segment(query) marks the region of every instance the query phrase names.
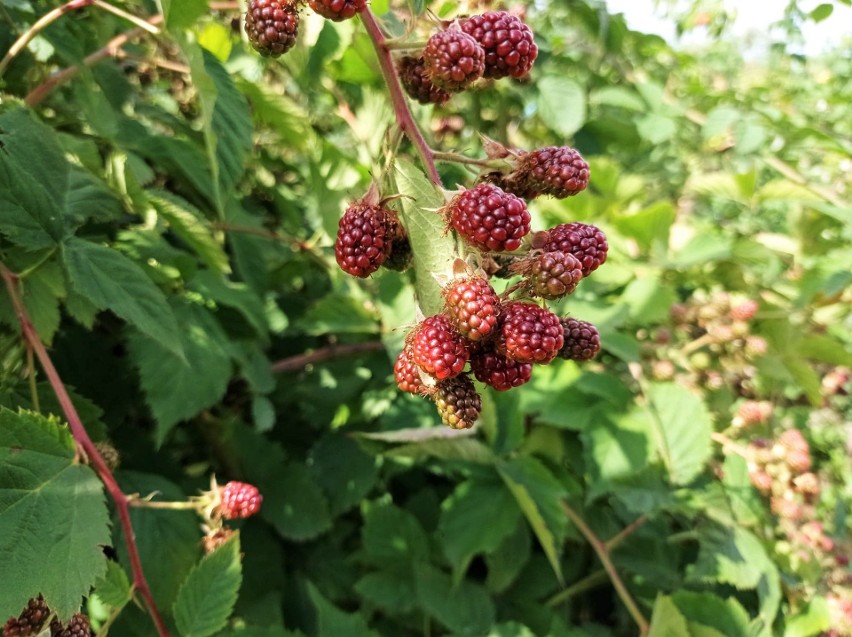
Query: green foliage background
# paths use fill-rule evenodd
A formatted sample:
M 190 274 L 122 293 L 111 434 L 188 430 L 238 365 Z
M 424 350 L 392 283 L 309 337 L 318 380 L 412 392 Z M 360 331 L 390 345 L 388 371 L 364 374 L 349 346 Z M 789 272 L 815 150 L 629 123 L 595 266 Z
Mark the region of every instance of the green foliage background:
M 197 518 L 189 512 L 133 509 L 133 522 L 145 572 L 169 626 L 177 635 L 262 637 L 412 635 L 594 637 L 638 632 L 591 547 L 561 506 L 566 501 L 604 541 L 642 519 L 611 551 L 612 562 L 656 637 L 814 635 L 843 626 L 833 609 L 852 596 L 848 569 L 833 560 L 849 553 L 849 396 L 826 390 L 825 376 L 852 366 L 850 157 L 852 149 L 852 61 L 842 50 L 811 60 L 778 44 L 761 61 L 743 60 L 719 13 L 710 13 L 720 38 L 700 52 L 676 51 L 660 37 L 634 32 L 596 0 L 543 1 L 526 9 L 541 52 L 530 80 L 458 95 L 443 109 L 413 108 L 434 146 L 481 154 L 481 133 L 519 148 L 574 145 L 591 164 L 591 189 L 569 200 L 540 199 L 531 205 L 537 229 L 573 220 L 595 223 L 611 242 L 608 263 L 557 308 L 599 326 L 604 352 L 592 364 L 554 363 L 509 396 L 487 392 L 478 433 L 455 435 L 441 428 L 431 403 L 396 391 L 391 365 L 415 316 L 415 288 L 426 314 L 440 307 L 433 273 L 447 267 L 454 251 L 431 211 L 442 202 L 405 144 L 389 178 L 404 197 L 396 201 L 417 251 L 418 275 L 383 271 L 363 282 L 339 271 L 331 248 L 341 212 L 382 171 L 392 111 L 371 45 L 358 21 L 336 24 L 306 15 L 298 46 L 276 62 L 255 56 L 230 23 L 238 11 L 211 9 L 204 0 L 163 0 L 164 32 L 131 40 L 121 57 L 86 66 L 35 106 L 23 100 L 54 71 L 75 65 L 131 25 L 95 7 L 71 13 L 51 25 L 7 68 L 0 100 L 0 260 L 21 277 L 24 302 L 94 440 L 112 442 L 122 455 L 117 477 L 124 491 L 180 501 L 209 486 L 209 475 L 255 483 L 265 497 L 259 517 L 238 524 L 240 536 L 203 559 Z M 132 598 L 126 549 L 96 474 L 77 458 L 54 395 L 29 361 L 9 297 L 0 293 L 0 619 L 15 614 L 40 591 L 63 618 L 84 604 L 97 626 L 128 637 L 156 634 Z M 789 526 L 751 485 L 747 461 L 735 449 L 792 427 L 803 429 L 823 491 L 813 513 L 837 545 L 830 557 L 793 551 Z M 676 330 L 670 307 L 722 291 L 760 303 L 750 330 L 769 344 L 746 385 L 685 382 L 709 365 L 725 379 L 724 352 L 704 347 L 702 359 L 666 348 L 659 335 Z M 16 0 L 0 5 L 0 52 L 57 1 Z M 773 417 L 754 431 L 731 433 L 736 408 L 747 398 L 773 402 Z M 399 6 L 376 0 L 370 7 L 398 34 L 405 30 L 394 10 L 425 11 L 422 1 Z M 794 33 L 797 21 L 833 19 L 824 7 L 807 14 L 791 1 L 784 26 Z M 471 185 L 476 175 L 450 163 L 439 165 L 446 186 Z M 338 355 L 296 365 L 293 356 L 339 344 Z M 139 17 L 156 14 L 154 1 L 115 2 Z M 428 8 L 444 18 L 464 9 L 439 1 Z M 675 365 L 671 378 L 652 373 L 661 359 Z M 681 22 L 690 29 L 693 5 Z

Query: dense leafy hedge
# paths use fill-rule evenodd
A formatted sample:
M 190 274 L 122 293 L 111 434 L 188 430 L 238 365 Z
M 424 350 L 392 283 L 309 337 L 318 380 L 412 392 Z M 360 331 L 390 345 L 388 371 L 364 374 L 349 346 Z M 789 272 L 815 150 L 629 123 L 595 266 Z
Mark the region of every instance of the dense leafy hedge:
M 541 52 L 531 79 L 459 94 L 442 108 L 410 106 L 433 147 L 483 158 L 481 133 L 519 149 L 571 144 L 591 164 L 592 184 L 580 197 L 531 203 L 535 227 L 582 220 L 604 228 L 610 244 L 608 264 L 556 308 L 599 326 L 604 353 L 591 363 L 558 362 L 536 369 L 531 383 L 508 394 L 484 392 L 480 425 L 467 433 L 441 428 L 431 403 L 396 390 L 391 366 L 418 311 L 434 314 L 442 304 L 434 273 L 446 271 L 457 249 L 435 212 L 445 201 L 407 141 L 396 152 L 389 136 L 395 117 L 371 41 L 359 19 L 337 24 L 305 13 L 298 45 L 279 61 L 260 58 L 241 40 L 237 2 L 127 0 L 113 4 L 160 30 L 154 35 L 98 4 L 63 12 L 5 64 L 0 109 L 0 354 L 0 618 L 14 616 L 39 593 L 63 622 L 83 607 L 100 635 L 240 635 L 244 637 L 420 635 L 591 637 L 643 633 L 655 636 L 852 635 L 849 528 L 850 302 L 852 219 L 848 202 L 852 121 L 849 56 L 806 59 L 778 47 L 761 63 L 745 63 L 724 39 L 700 54 L 675 51 L 660 38 L 631 31 L 595 0 L 538 3 L 526 9 Z M 374 176 L 401 196 L 392 202 L 406 223 L 415 253 L 415 270 L 354 280 L 336 268 L 332 244 L 345 204 L 364 195 Z M 205 557 L 199 515 L 150 503 L 183 503 L 209 488 L 211 476 L 256 484 L 264 497 L 259 516 L 226 525 L 240 531 Z M 0 7 L 0 53 L 60 2 L 15 0 Z M 376 0 L 369 8 L 395 36 L 428 7 Z M 443 185 L 472 185 L 477 174 L 464 163 L 438 163 Z M 429 8 L 443 19 L 478 8 L 437 2 Z M 119 455 L 114 472 L 100 456 Z

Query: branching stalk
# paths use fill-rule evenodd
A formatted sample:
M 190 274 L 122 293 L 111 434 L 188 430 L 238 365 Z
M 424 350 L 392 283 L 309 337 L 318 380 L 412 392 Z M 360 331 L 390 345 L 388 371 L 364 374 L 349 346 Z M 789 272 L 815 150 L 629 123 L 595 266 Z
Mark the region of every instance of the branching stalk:
M 128 498 L 121 490 L 112 472 L 90 438 L 51 359 L 48 354 L 30 318 L 21 296 L 18 276 L 0 262 L 0 276 L 3 280 L 20 324 L 23 337 L 38 359 L 59 402 L 75 441 L 86 455 L 91 465 L 98 474 L 115 503 L 126 544 L 133 578 L 133 584 L 143 598 L 160 637 L 169 637 L 169 633 L 156 605 L 142 567 L 130 518 Z

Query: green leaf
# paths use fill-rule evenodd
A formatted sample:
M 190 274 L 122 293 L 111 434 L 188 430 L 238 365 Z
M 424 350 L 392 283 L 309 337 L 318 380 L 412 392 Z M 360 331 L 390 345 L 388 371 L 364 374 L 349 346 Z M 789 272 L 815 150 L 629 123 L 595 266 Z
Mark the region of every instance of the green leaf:
M 689 570 L 689 578 L 694 581 L 717 582 L 727 583 L 740 589 L 756 589 L 760 580 L 762 567 L 770 561 L 764 548 L 756 536 L 742 528 L 730 528 L 712 524 L 708 524 L 699 530 L 699 539 L 700 549 L 696 561 Z
M 574 80 L 561 76 L 544 76 L 537 81 L 537 87 L 539 91 L 538 105 L 540 118 L 556 132 L 565 137 L 570 137 L 582 127 L 586 119 L 586 98 L 584 88 Z
M 199 270 L 189 283 L 189 287 L 200 294 L 206 299 L 219 305 L 232 308 L 239 313 L 261 338 L 261 344 L 267 341 L 269 326 L 263 302 L 259 296 L 245 283 L 230 281 L 222 274 L 209 270 Z M 268 367 L 268 362 L 264 356 L 263 361 Z
M 63 261 L 71 284 L 74 289 L 100 310 L 109 310 L 133 325 L 167 350 L 177 355 L 181 353 L 180 333 L 176 319 L 163 294 L 139 266 L 117 250 L 72 237 L 63 243 Z
M 176 31 L 190 27 L 194 24 L 196 20 L 207 13 L 207 0 L 160 0 L 161 2 L 167 28 L 171 31 Z
M 427 536 L 417 519 L 408 511 L 392 505 L 372 505 L 364 517 L 364 524 L 361 531 L 363 548 L 371 560 L 379 564 L 398 564 L 427 559 L 429 550 Z
M 736 598 L 732 597 L 724 599 L 710 593 L 681 590 L 673 593 L 671 598 L 681 613 L 687 620 L 693 634 L 697 634 L 696 626 L 706 627 L 717 630 L 723 637 L 749 637 L 750 633 L 749 620 L 749 615 Z
M 43 264 L 35 270 L 29 273 L 21 282 L 22 299 L 34 326 L 41 340 L 48 345 L 52 344 L 53 338 L 60 325 L 60 300 L 66 296 L 64 277 L 61 267 L 55 262 L 51 261 Z M 19 326 L 18 318 L 8 295 L 4 294 L 0 296 L 0 322 L 4 322 L 17 330 Z
M 361 597 L 373 604 L 392 613 L 408 613 L 416 606 L 416 593 L 414 581 L 410 575 L 405 575 L 389 569 L 370 573 L 361 578 L 354 587 Z
M 471 480 L 459 484 L 453 494 L 443 502 L 438 531 L 444 551 L 458 579 L 461 576 L 475 555 L 494 551 L 506 536 L 513 532 L 520 519 L 520 512 L 512 494 L 503 483 Z
M 340 610 L 319 593 L 315 585 L 308 583 L 308 594 L 317 611 L 317 637 L 339 637 L 343 636 L 350 637 L 379 637 L 378 633 L 370 629 L 362 615 L 358 613 L 348 614 Z
M 454 587 L 449 576 L 428 564 L 416 564 L 415 577 L 417 597 L 422 608 L 439 622 L 458 635 L 481 635 L 487 632 L 495 620 L 495 609 L 491 599 L 482 587 L 465 579 Z
M 806 608 L 799 613 L 785 620 L 783 637 L 812 637 L 830 629 L 832 624 L 832 620 L 827 602 L 824 597 L 816 596 L 808 604 Z
M 309 464 L 315 480 L 324 489 L 329 500 L 331 515 L 337 515 L 356 505 L 372 490 L 379 476 L 375 458 L 363 451 L 357 442 L 350 437 L 335 433 L 324 436 L 311 450 Z
M 512 584 L 521 572 L 524 566 L 528 563 L 532 550 L 532 541 L 527 523 L 519 523 L 512 533 L 506 537 L 495 550 L 485 556 L 488 572 L 486 583 L 488 589 L 497 593 L 502 592 Z
M 596 106 L 603 105 L 614 106 L 638 112 L 644 112 L 646 109 L 646 103 L 634 92 L 627 88 L 612 86 L 594 90 L 589 97 L 589 103 Z
M 230 272 L 230 261 L 223 248 L 213 235 L 213 231 L 199 210 L 186 201 L 174 194 L 164 191 L 147 191 L 148 199 L 162 218 L 166 220 L 171 230 L 196 253 L 203 262 L 212 270 L 224 273 Z
M 327 530 L 331 525 L 331 518 L 328 501 L 307 467 L 300 463 L 292 462 L 274 472 L 267 473 L 262 481 L 258 480 L 258 485 L 264 494 L 264 504 L 261 510 L 262 516 L 273 524 L 278 532 L 285 538 L 297 541 L 303 541 L 313 538 Z
M 415 289 L 417 300 L 423 313 L 429 315 L 438 313 L 444 305 L 440 285 L 433 275 L 451 275 L 454 261 L 457 255 L 451 233 L 446 233 L 446 223 L 438 211 L 446 204 L 441 192 L 410 162 L 401 159 L 396 162 L 398 190 L 403 196 L 400 201 L 402 210 L 401 221 L 406 229 L 415 256 Z
M 185 637 L 209 637 L 223 628 L 235 605 L 242 578 L 239 535 L 236 535 L 208 555 L 191 571 L 178 592 L 174 607 L 174 616 L 179 633 Z
M 130 601 L 132 593 L 129 579 L 125 571 L 118 562 L 108 560 L 107 565 L 106 573 L 96 581 L 94 588 L 98 598 L 104 603 L 116 609 L 120 609 Z
M 514 496 L 520 509 L 524 514 L 537 537 L 560 583 L 563 581 L 559 556 L 559 552 L 567 532 L 567 519 L 561 505 L 561 501 L 565 494 L 563 487 L 540 461 L 529 456 L 515 458 L 497 465 L 498 472 Z
M 650 424 L 648 415 L 643 410 L 636 408 L 626 413 L 602 416 L 591 422 L 581 433 L 584 454 L 591 480 L 590 497 L 611 489 L 618 482 L 636 475 L 647 467 L 651 450 L 651 442 L 649 434 Z
M 658 595 L 655 603 L 648 637 L 692 637 L 686 619 L 680 612 L 670 596 Z
M 637 129 L 641 137 L 653 144 L 661 144 L 671 139 L 677 131 L 677 124 L 675 120 L 665 115 L 658 113 L 650 113 L 636 120 Z
M 216 319 L 203 307 L 190 303 L 174 301 L 174 310 L 168 313 L 177 318 L 182 327 L 179 337 L 179 345 L 185 356 L 180 357 L 157 342 L 138 332 L 132 332 L 127 340 L 133 363 L 139 370 L 141 383 L 148 404 L 157 423 L 156 442 L 162 444 L 170 430 L 179 422 L 191 417 L 220 400 L 225 393 L 232 369 L 229 353 L 226 348 L 227 337 Z
M 705 462 L 710 458 L 712 451 L 712 417 L 700 397 L 679 385 L 671 383 L 651 385 L 646 392 L 656 432 L 656 442 L 658 450 L 668 470 L 671 481 L 675 484 L 687 484 L 702 472 Z
M 101 547 L 110 544 L 109 520 L 101 481 L 89 467 L 74 462 L 75 449 L 69 431 L 54 421 L 30 412 L 14 412 L 0 407 L 0 561 L 3 565 L 3 576 L 0 580 L 0 617 L 17 616 L 28 600 L 41 592 L 49 606 L 63 619 L 78 611 L 83 597 L 106 570 L 106 559 Z

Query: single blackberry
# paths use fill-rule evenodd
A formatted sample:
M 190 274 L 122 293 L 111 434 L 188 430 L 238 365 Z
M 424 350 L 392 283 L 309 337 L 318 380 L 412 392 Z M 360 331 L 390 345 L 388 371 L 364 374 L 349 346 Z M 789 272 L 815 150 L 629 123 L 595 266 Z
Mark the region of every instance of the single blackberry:
M 299 20 L 298 10 L 295 4 L 289 0 L 250 0 L 245 19 L 245 30 L 249 40 L 255 50 L 265 56 L 278 57 L 294 46 L 298 34 Z
M 448 318 L 443 315 L 435 315 L 426 318 L 417 326 L 410 337 L 412 360 L 424 371 L 439 380 L 443 380 L 460 374 L 469 357 L 468 348 L 464 340 Z
M 221 487 L 221 509 L 223 517 L 230 519 L 246 518 L 250 517 L 258 512 L 262 503 L 263 497 L 255 486 L 242 482 L 232 481 Z
M 18 617 L 10 617 L 3 626 L 3 637 L 25 637 L 38 635 L 50 616 L 51 612 L 40 593 L 37 598 L 31 598 Z
M 64 627 L 57 621 L 51 622 L 51 637 L 89 637 L 92 635 L 88 617 L 79 613 L 74 615 Z
M 435 104 L 440 105 L 446 103 L 451 97 L 450 93 L 435 85 L 428 75 L 423 57 L 404 56 L 397 62 L 397 68 L 402 85 L 410 97 L 423 104 Z
M 461 31 L 455 30 L 436 32 L 430 37 L 423 52 L 424 65 L 433 84 L 451 92 L 457 92 L 465 89 L 483 75 L 485 64 L 485 52 L 473 37 Z
M 497 79 L 510 76 L 518 79 L 528 74 L 537 56 L 538 52 L 531 29 L 519 18 L 504 11 L 490 11 L 459 21 L 462 31 L 472 36 L 485 51 L 485 66 L 484 77 Z
M 312 10 L 318 14 L 330 20 L 338 22 L 350 19 L 366 6 L 366 0 L 310 0 L 309 4 Z
M 499 391 L 505 391 L 524 384 L 530 380 L 532 372 L 532 364 L 517 362 L 504 356 L 495 350 L 493 346 L 486 345 L 473 353 L 470 360 L 471 368 L 477 380 L 494 388 Z
M 461 375 L 438 383 L 432 396 L 444 425 L 456 429 L 468 429 L 473 426 L 481 411 L 481 398 L 470 379 L 467 375 Z
M 444 311 L 461 335 L 470 341 L 477 342 L 493 335 L 496 331 L 500 306 L 500 299 L 487 281 L 480 277 L 470 277 L 452 281 L 442 290 L 445 301 Z
M 406 346 L 400 353 L 397 358 L 394 367 L 394 375 L 397 385 L 401 391 L 413 394 L 419 394 L 423 393 L 425 386 L 422 381 L 419 366 L 413 361 L 411 348 Z
M 561 224 L 547 231 L 542 248 L 545 252 L 552 252 L 559 251 L 573 254 L 581 263 L 583 276 L 587 277 L 595 270 L 606 261 L 608 248 L 607 240 L 603 232 L 595 226 L 577 222 Z
M 573 293 L 583 277 L 582 264 L 573 254 L 556 251 L 554 252 L 546 252 L 531 258 L 522 266 L 530 294 L 545 299 L 557 299 Z
M 453 199 L 449 207 L 452 225 L 467 242 L 482 250 L 499 252 L 516 250 L 521 244 L 523 237 L 529 233 L 531 217 L 523 200 L 491 184 L 478 184 L 474 188 L 464 191 Z
M 586 361 L 595 357 L 600 350 L 600 339 L 598 330 L 590 323 L 565 316 L 560 320 L 563 329 L 564 343 L 559 352 L 559 356 L 567 360 Z
M 360 278 L 365 278 L 377 271 L 391 253 L 394 238 L 397 234 L 398 221 L 394 213 L 378 205 L 372 205 L 359 200 L 349 206 L 340 220 L 335 247 L 335 254 L 338 265 L 347 273 Z
M 575 195 L 584 190 L 588 185 L 590 177 L 589 167 L 578 151 L 569 147 L 546 147 L 521 155 L 513 171 L 505 179 L 506 189 L 521 197 L 533 198 L 541 194 L 550 195 L 560 199 Z
M 555 358 L 564 344 L 563 329 L 558 316 L 534 303 L 512 302 L 504 306 L 496 342 L 496 350 L 504 356 L 517 362 L 547 364 Z

